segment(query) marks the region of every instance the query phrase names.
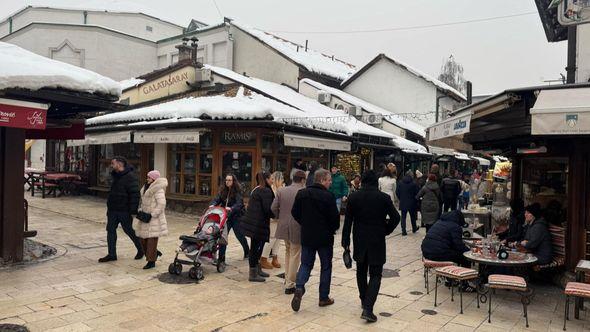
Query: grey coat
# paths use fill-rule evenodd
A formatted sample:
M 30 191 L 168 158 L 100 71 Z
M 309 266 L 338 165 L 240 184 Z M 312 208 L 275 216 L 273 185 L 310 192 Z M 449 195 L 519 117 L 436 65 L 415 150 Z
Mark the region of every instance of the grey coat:
M 295 198 L 298 191 L 305 188 L 305 183 L 293 183 L 286 187 L 279 188 L 271 206 L 271 209 L 274 215 L 278 217 L 278 222 L 275 234 L 275 238 L 284 240 L 294 244 L 301 244 L 301 226 L 293 217 L 291 213 Z
M 416 199 L 421 201 L 420 209 L 422 220 L 425 225 L 431 225 L 435 223 L 438 219 L 440 214 L 440 208 L 442 200 L 441 192 L 439 186 L 437 182 L 432 182 L 428 181 L 417 194 Z

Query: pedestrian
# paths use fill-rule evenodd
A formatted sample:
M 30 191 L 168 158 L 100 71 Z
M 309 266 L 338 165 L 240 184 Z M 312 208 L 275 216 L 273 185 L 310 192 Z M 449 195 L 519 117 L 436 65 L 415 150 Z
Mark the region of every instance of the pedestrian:
M 497 233 L 498 238 L 505 244 L 513 242 L 519 242 L 524 239 L 525 231 L 524 227 L 525 221 L 525 209 L 524 202 L 521 198 L 517 198 L 510 201 L 511 212 L 509 221 L 508 228 L 501 232 Z
M 347 182 L 344 176 L 340 172 L 337 166 L 331 166 L 332 182 L 329 191 L 334 195 L 337 207 L 339 212 L 341 212 L 342 202 L 345 201 L 348 194 L 348 187 Z
M 426 181 L 426 179 L 422 172 L 421 171 L 417 169 L 415 172 L 415 181 L 419 188 L 422 188 L 424 185 Z
M 222 206 L 230 209 L 226 224 L 226 230 L 228 234 L 233 229 L 235 235 L 243 249 L 243 256 L 245 260 L 249 255 L 249 249 L 247 240 L 241 232 L 239 225 L 239 221 L 243 214 L 244 205 L 241 186 L 236 176 L 232 173 L 228 173 L 225 177 L 224 184 L 217 195 L 210 204 L 212 206 Z M 219 259 L 222 264 L 225 264 L 227 245 L 220 245 L 219 250 Z
M 417 219 L 417 201 L 416 197 L 419 191 L 419 187 L 414 181 L 414 175 L 410 169 L 403 178 L 398 182 L 396 190 L 396 195 L 398 199 L 401 212 L 401 220 L 402 236 L 407 236 L 406 227 L 406 217 L 409 213 L 412 227 L 412 233 L 416 233 L 419 228 L 416 223 Z
M 309 163 L 309 168 L 307 173 L 306 186 L 310 186 L 314 184 L 314 175 L 316 171 L 319 167 L 317 161 L 313 160 Z
M 361 186 L 361 175 L 359 174 L 355 174 L 352 181 L 351 182 L 349 193 L 352 193 L 356 191 L 360 190 Z
M 305 188 L 305 171 L 294 169 L 292 178 L 292 182 L 288 187 L 278 188 L 275 198 L 271 207 L 273 214 L 278 217 L 278 223 L 275 235 L 276 238 L 284 240 L 285 246 L 285 276 L 284 280 L 285 294 L 293 294 L 295 290 L 297 272 L 299 268 L 301 256 L 301 227 L 294 218 L 291 212 L 293 207 L 296 195 L 300 190 Z
M 421 188 L 416 197 L 416 199 L 421 200 L 420 205 L 422 220 L 428 233 L 430 227 L 439 219 L 442 203 L 442 196 L 437 181 L 436 174 L 429 174 L 426 184 Z
M 470 176 L 466 175 L 462 177 L 464 178 L 463 179 L 459 178 L 460 185 L 462 190 L 459 196 L 459 209 L 464 210 L 468 208 L 469 200 L 469 194 L 470 190 L 469 177 Z
M 442 194 L 443 200 L 443 211 L 447 213 L 450 209 L 452 211 L 457 210 L 458 198 L 462 190 L 461 185 L 459 181 L 456 177 L 456 170 L 452 169 L 447 177 L 443 179 L 442 184 L 440 188 Z
M 118 225 L 121 224 L 124 231 L 132 241 L 137 251 L 135 258 L 137 260 L 143 258 L 144 254 L 139 238 L 136 236 L 132 226 L 133 215 L 137 215 L 140 197 L 138 178 L 135 174 L 132 166 L 128 164 L 126 158 L 119 156 L 115 156 L 111 161 L 112 175 L 112 182 L 107 201 L 107 223 L 106 228 L 107 232 L 108 254 L 98 260 L 101 263 L 117 260 L 116 246 Z
M 249 263 L 249 282 L 264 282 L 269 275 L 261 270 L 259 263 L 265 242 L 269 242 L 270 232 L 270 219 L 274 217 L 271 207 L 274 196 L 273 192 L 271 188 L 272 184 L 271 174 L 267 171 L 259 171 L 256 175 L 257 186 L 252 190 L 246 212 L 240 223 L 242 234 L 250 238 Z
M 437 164 L 432 164 L 430 170 L 429 174 L 432 174 L 436 175 L 437 183 L 439 187 L 441 186 L 443 177 L 440 171 L 440 166 Z
M 294 168 L 297 169 L 305 171 L 306 169 L 306 167 L 302 159 L 297 159 L 295 163 Z
M 260 259 L 260 264 L 261 268 L 266 269 L 281 268 L 281 265 L 278 260 L 278 252 L 280 244 L 280 240 L 275 237 L 276 229 L 277 229 L 278 219 L 272 218 L 270 221 L 270 235 L 269 242 L 264 248 L 262 255 Z M 276 197 L 278 189 L 283 188 L 285 183 L 283 173 L 279 171 L 277 171 L 271 174 L 272 184 L 271 188 L 275 197 Z M 272 213 L 277 217 L 279 215 Z
M 539 203 L 533 203 L 525 208 L 525 221 L 527 225 L 524 240 L 518 243 L 518 245 L 534 255 L 538 259 L 535 265 L 544 265 L 552 262 L 553 254 L 553 250 L 551 234 L 548 229 L 549 227 L 547 222 L 542 216 L 542 211 Z
M 136 219 L 133 220 L 133 228 L 136 234 L 140 239 L 141 245 L 146 257 L 147 262 L 143 269 L 149 269 L 154 268 L 157 257 L 163 255 L 157 248 L 158 238 L 168 234 L 168 228 L 165 214 L 166 202 L 165 192 L 168 185 L 167 179 L 161 176 L 159 170 L 153 170 L 148 172 L 146 182 L 140 192 L 141 196 L 140 211 Z M 145 218 L 149 215 L 146 222 Z M 140 217 L 145 220 L 139 220 Z
M 340 223 L 339 213 L 334 195 L 328 190 L 332 183 L 332 177 L 329 171 L 319 168 L 314 175 L 314 184 L 297 192 L 291 213 L 296 221 L 301 225 L 301 264 L 296 279 L 296 289 L 291 304 L 293 310 L 298 312 L 305 289 L 305 285 L 309 279 L 315 260 L 316 252 L 320 259 L 319 305 L 321 307 L 333 304 L 334 300 L 329 297 L 332 269 L 334 234 L 338 230 Z
M 353 235 L 353 258 L 357 264 L 356 276 L 359 293 L 363 310 L 360 318 L 373 323 L 378 319 L 372 311 L 380 289 L 383 267 L 386 261 L 386 244 L 385 237 L 392 232 L 401 219 L 389 196 L 378 190 L 378 179 L 375 171 L 366 171 L 362 178 L 362 188 L 349 196 L 342 234 L 342 245 L 345 250 L 349 250 L 351 228 Z M 367 284 L 367 274 L 369 274 L 369 280 Z
M 384 169 L 384 170 L 381 176 L 378 180 L 378 186 L 379 190 L 389 195 L 395 207 L 398 208 L 399 205 L 395 194 L 396 192 L 397 181 L 395 176 L 389 167 Z
M 397 172 L 397 166 L 393 163 L 391 162 L 387 164 L 386 168 L 389 169 L 394 178 L 397 180 L 398 175 Z

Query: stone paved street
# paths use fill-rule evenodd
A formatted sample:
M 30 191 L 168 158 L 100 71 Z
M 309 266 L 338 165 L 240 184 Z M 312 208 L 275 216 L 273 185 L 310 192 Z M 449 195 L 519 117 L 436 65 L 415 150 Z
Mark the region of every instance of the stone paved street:
M 439 288 L 439 307 L 433 308 L 434 293 L 427 295 L 424 288 L 420 255 L 420 243 L 424 232 L 401 238 L 398 230 L 388 240 L 387 277 L 383 281 L 375 312 L 380 315 L 377 323 L 369 325 L 359 318 L 360 310 L 354 269 L 346 270 L 341 261 L 342 248 L 335 249 L 332 295 L 336 303 L 323 309 L 317 306 L 318 265 L 314 270 L 300 313 L 293 313 L 290 307 L 291 296 L 283 295 L 282 279 L 275 276 L 283 271 L 275 269 L 265 284 L 247 283 L 247 262 L 241 259 L 241 249 L 235 238 L 231 237 L 228 253 L 228 270 L 222 274 L 217 273 L 212 265 L 205 268 L 205 280 L 200 283 L 172 284 L 160 281 L 170 279 L 167 271 L 180 235 L 193 232 L 195 217 L 168 212 L 170 235 L 161 239 L 160 248 L 164 253 L 155 270 L 143 271 L 144 261 L 133 261 L 134 249 L 125 234 L 119 228 L 118 261 L 99 265 L 97 259 L 106 254 L 105 203 L 101 199 L 83 196 L 62 198 L 30 198 L 30 228 L 40 231 L 36 239 L 59 248 L 57 257 L 44 262 L 0 269 L 0 323 L 24 324 L 32 331 L 185 331 L 282 331 L 286 330 L 391 331 L 405 330 L 414 331 L 561 331 L 564 305 L 560 290 L 554 287 L 533 285 L 536 294 L 529 309 L 530 328 L 526 330 L 519 298 L 512 293 L 500 292 L 494 297 L 492 323 L 487 323 L 487 304 L 477 310 L 474 295 L 464 296 L 465 314 L 459 315 L 459 301 L 451 302 L 449 289 Z M 590 331 L 590 315 L 583 312 L 580 321 L 573 320 L 573 308 L 567 331 Z

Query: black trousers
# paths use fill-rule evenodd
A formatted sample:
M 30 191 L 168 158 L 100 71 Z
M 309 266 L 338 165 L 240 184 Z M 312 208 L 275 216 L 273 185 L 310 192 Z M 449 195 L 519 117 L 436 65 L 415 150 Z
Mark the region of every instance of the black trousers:
M 383 269 L 383 265 L 371 265 L 367 264 L 367 260 L 365 256 L 364 262 L 356 262 L 357 268 L 356 274 L 357 284 L 359 292 L 359 296 L 362 302 L 363 309 L 372 311 L 378 295 L 381 283 Z M 367 272 L 369 275 L 369 279 L 367 283 Z
M 444 212 L 448 212 L 450 210 L 452 211 L 457 210 L 458 201 L 456 197 L 455 199 L 448 199 L 444 200 L 443 205 L 443 210 Z
M 265 243 L 264 241 L 259 240 L 252 238 L 251 237 L 250 242 L 249 259 L 249 267 L 252 268 L 256 267 L 259 263 Z
M 132 241 L 138 252 L 143 252 L 143 250 L 139 239 L 136 235 L 132 227 L 132 222 L 133 216 L 126 212 L 119 212 L 107 211 L 107 223 L 106 228 L 107 232 L 108 254 L 113 257 L 117 257 L 116 249 L 117 235 L 117 228 L 120 223 L 124 231 Z

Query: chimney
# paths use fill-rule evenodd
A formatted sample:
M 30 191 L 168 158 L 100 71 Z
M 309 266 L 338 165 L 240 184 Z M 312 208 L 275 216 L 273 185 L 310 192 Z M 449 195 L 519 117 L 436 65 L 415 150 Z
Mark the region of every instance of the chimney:
M 181 40 L 183 41 L 181 45 L 174 46 L 179 50 L 179 55 L 178 62 L 184 62 L 191 61 L 192 55 L 192 47 L 186 44 L 190 40 L 186 37 Z
M 305 43 L 305 52 L 309 51 L 308 50 L 308 40 L 306 40 Z
M 198 46 L 197 42 L 200 41 L 195 37 L 194 36 L 190 39 L 191 43 L 191 49 L 192 47 L 191 53 L 191 57 L 192 63 L 197 64 L 197 54 Z
M 466 85 L 467 101 L 467 105 L 473 104 L 472 103 L 472 82 L 468 81 L 467 80 Z

